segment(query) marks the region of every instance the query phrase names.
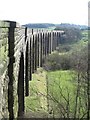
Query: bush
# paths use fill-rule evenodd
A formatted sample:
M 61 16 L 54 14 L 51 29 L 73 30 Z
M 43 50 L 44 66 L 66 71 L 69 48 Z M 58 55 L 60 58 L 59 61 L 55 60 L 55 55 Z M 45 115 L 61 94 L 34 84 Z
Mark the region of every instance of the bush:
M 57 51 L 61 53 L 64 52 L 69 52 L 71 50 L 72 46 L 68 44 L 60 44 L 57 50 Z
M 69 44 L 74 43 L 81 39 L 82 38 L 81 31 L 82 30 L 72 27 L 67 27 L 69 28 L 63 27 L 58 27 L 54 29 L 57 30 L 62 30 L 66 33 L 63 35 L 63 37 L 60 41 L 61 44 L 65 44 L 65 43 Z
M 59 53 L 54 53 L 52 54 L 47 57 L 43 66 L 45 70 L 54 70 L 52 71 L 57 70 L 61 70 L 59 69 L 65 70 L 70 69 L 70 64 L 69 55 L 65 54 L 60 55 Z

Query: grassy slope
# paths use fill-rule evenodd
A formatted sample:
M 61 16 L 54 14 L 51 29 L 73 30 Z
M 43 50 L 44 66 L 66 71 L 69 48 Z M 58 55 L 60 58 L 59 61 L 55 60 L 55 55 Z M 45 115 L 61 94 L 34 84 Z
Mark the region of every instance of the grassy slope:
M 30 81 L 30 96 L 28 97 L 26 97 L 26 111 L 33 110 L 31 111 L 36 111 L 45 110 L 46 112 L 47 108 L 47 102 L 46 98 L 42 96 L 42 94 L 46 95 L 46 72 L 40 68 L 36 73 L 36 74 L 33 75 L 33 79 L 34 80 Z
M 60 84 L 61 86 L 61 88 L 66 89 L 68 87 L 69 90 L 74 88 L 73 87 L 72 81 L 74 84 L 74 78 L 73 80 L 74 76 L 74 71 L 65 70 L 63 71 L 59 70 L 61 71 L 48 72 L 48 79 L 51 85 L 51 81 L 54 86 L 54 83 L 57 83 L 57 85 Z
M 71 78 L 74 78 L 74 72 L 72 71 L 61 71 L 47 72 L 47 73 L 45 71 L 43 72 L 42 73 L 40 69 L 37 74 L 36 72 L 36 74 L 33 77 L 33 81 L 30 82 L 30 96 L 28 97 L 26 97 L 26 112 L 33 111 L 36 113 L 39 111 L 40 113 L 43 109 L 44 112 L 47 112 L 47 100 L 44 96 L 39 94 L 42 91 L 43 94 L 46 95 L 46 81 L 47 79 L 49 81 L 49 90 L 55 91 L 54 92 L 56 95 L 57 96 L 59 97 L 59 86 L 57 85 L 61 84 L 60 85 L 63 90 L 64 96 L 67 97 L 67 90 L 70 91 L 71 91 L 70 94 L 73 103 L 74 95 L 73 93 L 75 89 L 74 83 L 74 79 Z M 46 74 L 47 74 L 47 78 L 46 80 Z M 38 91 L 37 93 L 35 92 Z M 55 84 L 56 83 L 58 84 Z
M 48 74 L 49 88 L 50 93 L 51 91 L 52 96 L 56 98 L 57 101 L 63 105 L 66 110 L 67 103 L 65 99 L 69 100 L 68 99 L 68 95 L 69 93 L 69 97 L 70 101 L 69 101 L 71 105 L 70 106 L 70 111 L 72 111 L 74 107 L 74 104 L 73 103 L 75 98 L 75 94 L 74 92 L 76 91 L 75 78 L 75 73 L 74 71 L 64 70 L 66 71 L 61 71 L 49 72 Z M 56 102 L 54 106 L 53 106 L 57 115 L 59 114 L 57 110 L 57 108 L 60 108 L 58 107 L 57 106 L 55 110 L 55 107 L 57 103 Z M 62 96 L 63 93 L 63 98 Z

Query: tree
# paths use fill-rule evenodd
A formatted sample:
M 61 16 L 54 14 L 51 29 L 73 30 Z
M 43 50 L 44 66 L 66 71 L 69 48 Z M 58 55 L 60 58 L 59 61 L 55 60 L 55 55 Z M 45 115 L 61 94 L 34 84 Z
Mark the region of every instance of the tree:
M 66 33 L 63 35 L 63 37 L 60 41 L 61 44 L 69 43 L 67 44 L 75 43 L 76 42 L 82 38 L 81 31 L 82 30 L 72 27 L 67 27 L 69 28 L 63 27 L 56 27 L 55 30 L 62 30 Z

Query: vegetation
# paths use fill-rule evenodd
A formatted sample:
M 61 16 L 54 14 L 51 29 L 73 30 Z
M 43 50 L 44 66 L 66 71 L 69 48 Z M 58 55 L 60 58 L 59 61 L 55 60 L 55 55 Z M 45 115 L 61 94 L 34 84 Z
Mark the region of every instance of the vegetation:
M 43 69 L 39 68 L 37 72 L 35 72 L 37 73 L 33 75 L 33 80 L 29 82 L 31 83 L 29 84 L 30 92 L 30 96 L 29 96 L 25 98 L 26 102 L 26 116 L 30 117 L 30 118 L 34 117 L 35 118 L 39 117 L 40 118 L 46 117 L 48 116 L 47 107 L 47 97 L 46 99 L 47 94 L 46 79 L 46 71 Z
M 66 28 L 64 27 L 69 28 L 75 28 L 79 29 L 86 30 L 88 27 L 84 25 L 78 25 L 66 23 L 57 24 L 47 23 L 36 23 L 32 24 L 34 23 L 30 23 L 28 24 L 22 25 L 30 28 L 46 28 L 55 27 L 53 28 L 58 27 L 62 28 L 60 27 Z
M 72 30 L 75 30 L 75 31 L 69 30 L 66 32 L 71 32 L 70 34 L 67 33 L 70 36 L 67 38 L 67 37 L 65 39 L 68 39 L 67 40 L 61 43 L 61 45 L 57 48 L 57 51 L 54 51 L 51 55 L 47 56 L 45 63 L 44 64 L 43 68 L 47 71 L 43 73 L 43 70 L 41 70 L 37 73 L 37 76 L 42 76 L 42 78 L 41 77 L 34 77 L 34 80 L 30 83 L 31 96 L 28 97 L 26 98 L 26 111 L 31 111 L 31 110 L 37 112 L 38 114 L 41 114 L 41 110 L 43 110 L 45 114 L 43 114 L 49 117 L 57 118 L 76 118 L 82 119 L 82 118 L 87 118 L 88 115 L 88 93 L 87 93 L 87 87 L 88 87 L 88 72 L 87 73 L 88 65 L 87 65 L 87 62 L 88 62 L 88 40 L 87 40 L 87 31 L 82 31 L 81 30 L 78 33 L 75 33 L 75 34 L 72 33 L 72 32 L 75 32 L 76 31 L 76 28 Z M 71 37 L 71 34 L 74 34 L 72 35 L 73 40 L 71 38 L 69 39 L 69 37 Z M 38 82 L 42 81 L 42 83 L 41 84 L 37 84 Z M 44 106 L 42 107 L 42 103 L 45 103 Z M 69 43 L 67 41 L 69 41 Z M 42 99 L 42 97 L 44 98 Z M 42 101 L 42 102 L 39 102 Z
M 81 118 L 86 117 L 87 112 L 85 111 L 87 110 L 86 107 L 86 100 L 85 102 L 86 98 L 84 97 L 83 90 L 84 90 L 82 86 L 81 85 L 80 89 L 79 93 L 80 91 L 78 98 L 77 97 L 77 88 L 78 84 L 77 79 L 78 79 L 77 77 L 77 73 L 76 73 L 73 71 L 56 71 L 54 72 L 48 72 L 48 88 L 49 90 L 48 95 L 49 103 L 48 101 L 49 105 L 49 113 L 53 115 L 52 116 L 60 118 Z M 77 104 L 78 104 L 76 108 L 76 98 L 77 100 Z
M 77 66 L 79 61 L 80 61 L 80 67 L 83 67 L 82 70 L 86 68 L 87 70 L 88 51 L 88 42 L 87 40 L 82 38 L 82 39 L 75 43 L 67 45 L 63 44 L 59 46 L 58 51 L 55 52 L 47 57 L 45 62 L 44 67 L 46 70 L 56 70 L 63 69 L 61 70 L 73 69 L 75 70 Z
M 55 30 L 63 30 L 65 33 L 63 37 L 63 39 L 61 39 L 60 43 L 63 44 L 71 44 L 76 42 L 81 39 L 82 35 L 81 37 L 81 30 L 77 28 L 71 27 L 66 28 L 68 27 L 56 27 Z
M 38 24 L 28 24 L 24 25 L 25 27 L 34 28 L 44 28 L 55 27 L 55 25 L 54 24 L 46 23 L 42 23 Z

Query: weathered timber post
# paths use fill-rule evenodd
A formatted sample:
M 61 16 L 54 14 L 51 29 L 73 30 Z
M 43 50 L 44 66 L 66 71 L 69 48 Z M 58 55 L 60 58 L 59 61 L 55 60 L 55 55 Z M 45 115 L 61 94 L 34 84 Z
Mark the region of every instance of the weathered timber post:
M 34 35 L 32 34 L 32 73 L 34 73 Z M 33 31 L 33 29 L 32 30 Z M 32 33 L 34 33 L 32 32 Z
M 43 38 L 42 37 L 42 33 L 40 33 L 40 67 L 42 67 L 42 56 L 43 52 L 42 49 L 43 51 L 42 46 L 43 48 L 42 44 L 42 40 Z
M 54 34 L 54 50 L 56 50 L 56 31 Z
M 59 33 L 57 31 L 57 47 L 59 44 Z
M 49 54 L 51 54 L 51 33 L 50 31 L 49 38 Z
M 33 28 L 32 30 L 32 36 L 33 34 Z
M 28 53 L 29 47 L 27 39 L 27 26 L 25 29 L 25 39 L 26 45 L 25 58 L 25 95 L 28 96 L 29 94 L 29 81 L 28 72 L 29 64 L 28 57 Z
M 56 47 L 58 47 L 58 32 L 56 32 Z
M 27 35 L 27 26 L 25 29 L 25 41 L 26 43 Z
M 35 52 L 35 48 L 36 50 L 35 45 L 35 35 L 33 35 L 34 37 L 34 73 L 35 71 L 35 54 L 36 56 Z
M 46 41 L 45 43 L 46 39 L 46 33 L 44 33 L 44 59 L 46 55 Z
M 24 57 L 23 52 L 22 50 L 21 54 L 19 67 L 19 71 L 18 82 L 18 92 L 17 90 L 18 96 L 18 117 L 23 117 L 25 107 L 24 102 Z
M 28 42 L 27 40 L 26 49 L 26 53 L 25 66 L 25 95 L 28 96 L 29 94 L 29 85 L 28 72 L 28 61 L 29 63 L 28 59 L 29 55 L 28 57 Z
M 57 44 L 57 32 L 55 32 L 55 36 L 54 40 L 55 42 L 55 46 L 54 50 L 56 50 Z
M 56 43 L 55 38 L 55 31 L 54 33 L 54 37 L 53 41 L 54 49 L 52 50 L 55 50 Z
M 52 37 L 53 35 L 52 40 L 52 51 L 54 51 L 54 45 L 55 47 L 54 38 L 54 32 L 51 34 L 53 34 Z
M 61 33 L 59 31 L 58 33 L 58 45 L 59 47 L 61 37 Z
M 40 67 L 41 63 L 40 65 L 41 61 L 41 34 L 39 30 L 38 37 L 38 67 Z
M 11 22 L 7 21 L 8 22 L 10 23 L 10 27 L 8 29 L 8 55 L 9 59 L 8 70 L 8 76 L 9 80 L 8 87 L 8 104 L 9 118 L 10 120 L 13 119 L 14 119 L 14 114 L 13 109 L 14 101 L 13 90 L 14 92 L 13 87 L 14 76 L 13 73 L 13 65 L 15 61 L 14 54 L 14 46 L 15 48 L 14 43 L 14 38 L 15 40 L 14 33 L 16 25 L 16 22 L 9 21 Z
M 55 50 L 56 46 L 56 32 L 54 32 L 53 43 L 53 52 Z
M 29 53 L 30 57 L 30 80 L 32 80 L 32 40 L 30 36 L 30 55 Z
M 35 70 L 37 70 L 37 33 L 35 36 Z
M 44 33 L 42 33 L 42 65 L 44 62 Z
M 60 45 L 61 39 L 61 33 L 59 31 L 59 38 L 58 42 Z
M 45 57 L 45 33 L 43 33 L 43 60 Z
M 48 31 L 46 34 L 46 57 L 48 54 Z
M 47 39 L 47 53 L 49 56 L 49 46 L 50 48 L 49 43 L 49 32 L 46 34 L 48 34 Z
M 55 44 L 55 32 L 53 32 L 53 50 L 54 52 Z
M 53 31 L 51 31 L 51 51 L 52 53 L 53 41 Z
M 28 80 L 30 80 L 30 73 L 29 75 L 30 71 L 30 66 L 31 68 L 30 63 L 30 37 L 29 35 L 27 39 L 29 40 L 27 40 L 28 44 Z M 30 34 L 30 33 L 29 32 L 29 34 Z
M 37 43 L 37 64 L 39 68 L 39 34 L 38 32 Z
M 45 33 L 45 58 L 47 55 L 47 33 Z
M 57 34 L 57 40 L 56 45 L 58 48 L 58 31 Z
M 39 31 L 39 67 L 41 67 L 41 31 Z

